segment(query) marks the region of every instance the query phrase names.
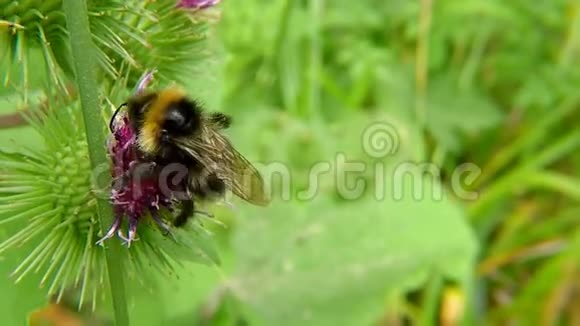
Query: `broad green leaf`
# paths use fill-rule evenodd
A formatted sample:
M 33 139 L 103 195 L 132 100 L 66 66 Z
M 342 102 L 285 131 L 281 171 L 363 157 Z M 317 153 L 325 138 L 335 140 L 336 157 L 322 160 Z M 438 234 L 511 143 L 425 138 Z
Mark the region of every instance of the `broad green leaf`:
M 323 200 L 301 204 L 279 203 L 270 209 L 247 212 L 235 239 L 239 265 L 232 283 L 234 293 L 260 316 L 266 324 L 289 325 L 367 325 L 376 320 L 385 308 L 385 297 L 416 288 L 425 281 L 430 272 L 437 272 L 460 282 L 468 277 L 476 252 L 475 240 L 464 220 L 463 213 L 451 201 L 428 199 L 415 201 L 407 190 L 401 201 L 389 200 L 378 202 L 369 199 L 362 202 L 337 206 Z

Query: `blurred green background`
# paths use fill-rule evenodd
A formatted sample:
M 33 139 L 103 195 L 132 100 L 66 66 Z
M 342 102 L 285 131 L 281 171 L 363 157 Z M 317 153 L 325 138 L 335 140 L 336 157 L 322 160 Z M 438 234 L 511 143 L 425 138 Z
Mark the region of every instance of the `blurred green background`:
M 373 0 L 355 1 L 339 0 L 225 1 L 219 5 L 220 19 L 210 31 L 212 56 L 186 81 L 187 89 L 211 109 L 228 112 L 235 120 L 229 134 L 236 148 L 263 170 L 283 166 L 290 175 L 290 183 L 273 177 L 274 199 L 269 208 L 256 208 L 235 200 L 236 210 L 214 209 L 225 227 L 212 227 L 223 263 L 219 268 L 187 264 L 179 274 L 159 277 L 160 286 L 154 294 L 132 289 L 130 307 L 133 325 L 311 325 L 448 325 L 465 324 L 580 325 L 580 150 L 580 92 L 580 2 L 569 0 L 537 1 Z M 27 278 L 15 286 L 8 275 L 27 252 L 27 248 L 0 258 L 0 313 L 5 325 L 23 325 L 26 315 L 46 302 L 45 289 L 38 289 L 38 279 Z M 42 147 L 40 140 L 28 127 L 0 129 L 0 145 Z M 389 126 L 386 142 L 393 150 L 374 155 L 369 150 L 369 130 L 378 124 Z M 15 112 L 13 92 L 7 87 L 1 91 L 0 114 Z M 352 198 L 337 185 L 346 183 L 352 190 L 358 179 L 363 188 L 360 195 Z M 312 179 L 313 168 L 327 163 L 331 171 Z M 351 173 L 350 166 L 336 157 L 363 164 L 365 170 Z M 318 186 L 316 196 L 306 199 L 302 196 L 314 180 Z M 15 231 L 9 227 L 0 226 L 0 238 Z M 385 189 L 384 198 L 376 200 L 377 189 Z M 471 173 L 457 173 L 466 162 Z M 398 172 L 412 166 L 403 179 Z

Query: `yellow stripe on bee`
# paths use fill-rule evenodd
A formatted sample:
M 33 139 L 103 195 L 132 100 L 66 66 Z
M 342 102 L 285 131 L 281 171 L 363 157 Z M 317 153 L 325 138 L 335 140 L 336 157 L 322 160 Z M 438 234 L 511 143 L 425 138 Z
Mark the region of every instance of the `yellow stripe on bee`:
M 169 88 L 158 92 L 156 97 L 149 105 L 144 115 L 144 119 L 140 133 L 140 139 L 139 144 L 142 150 L 147 153 L 154 153 L 158 150 L 162 127 L 165 117 L 165 113 L 171 104 L 179 101 L 185 97 L 185 93 L 183 90 L 176 88 Z

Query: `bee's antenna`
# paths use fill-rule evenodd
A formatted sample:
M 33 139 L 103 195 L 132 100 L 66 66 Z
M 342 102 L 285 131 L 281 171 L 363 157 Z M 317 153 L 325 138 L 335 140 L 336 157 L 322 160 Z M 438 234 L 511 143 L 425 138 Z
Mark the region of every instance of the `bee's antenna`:
M 113 132 L 113 124 L 118 113 L 123 107 L 127 106 L 128 103 L 124 102 L 126 103 L 122 103 L 115 111 L 113 115 L 110 120 L 109 124 L 109 128 L 112 134 Z

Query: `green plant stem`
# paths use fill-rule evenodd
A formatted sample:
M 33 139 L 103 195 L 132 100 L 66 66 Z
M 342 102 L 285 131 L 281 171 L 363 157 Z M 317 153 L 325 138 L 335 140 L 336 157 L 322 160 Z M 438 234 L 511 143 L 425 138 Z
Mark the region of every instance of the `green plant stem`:
M 320 119 L 320 112 L 319 114 L 321 100 L 320 97 L 320 86 L 319 77 L 321 69 L 321 64 L 322 50 L 320 34 L 321 34 L 321 24 L 323 8 L 323 0 L 314 0 L 309 2 L 309 8 L 311 20 L 311 25 L 309 39 L 309 57 L 308 80 L 309 85 L 308 92 L 309 119 Z
M 443 291 L 444 283 L 443 277 L 438 274 L 432 277 L 427 284 L 425 291 L 425 298 L 423 302 L 423 309 L 421 309 L 419 324 L 427 326 L 437 324 L 438 309 L 441 301 L 441 296 Z
M 415 54 L 415 117 L 419 127 L 419 132 L 422 139 L 426 134 L 426 128 L 428 104 L 429 72 L 428 66 L 429 52 L 429 41 L 431 30 L 432 9 L 434 0 L 420 0 L 420 7 L 418 27 L 418 33 Z M 417 159 L 423 162 L 426 158 L 426 152 L 422 152 Z
M 106 135 L 102 115 L 102 111 L 99 107 L 98 83 L 95 75 L 96 71 L 95 50 L 90 31 L 86 1 L 82 0 L 63 0 L 63 6 L 70 35 L 70 40 L 77 84 L 80 98 L 89 151 L 90 160 L 93 169 L 108 163 L 106 151 Z M 115 318 L 115 325 L 120 326 L 129 325 L 129 321 L 125 293 L 121 246 L 118 241 L 109 241 L 109 247 L 105 252 L 108 276 Z M 100 198 L 97 204 L 99 217 L 102 231 L 104 225 L 109 225 L 113 217 L 112 208 L 106 199 Z M 111 176 L 102 174 L 102 180 L 98 180 L 99 184 L 110 184 Z

